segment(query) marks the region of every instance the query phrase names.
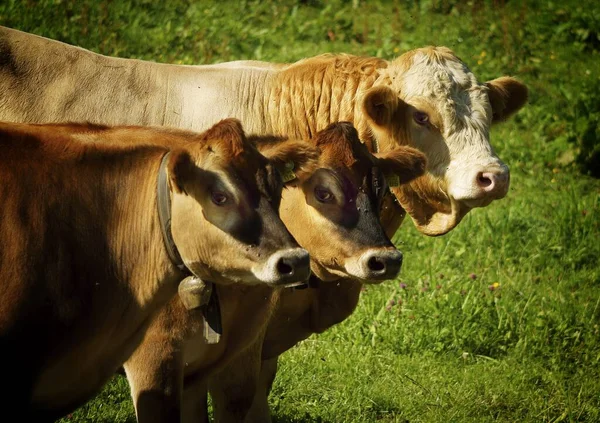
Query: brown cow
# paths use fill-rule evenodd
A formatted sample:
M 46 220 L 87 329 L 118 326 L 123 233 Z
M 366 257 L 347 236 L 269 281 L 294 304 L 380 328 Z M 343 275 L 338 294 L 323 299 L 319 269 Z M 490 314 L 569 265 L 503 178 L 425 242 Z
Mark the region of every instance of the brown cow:
M 282 219 L 301 245 L 309 250 L 314 281 L 319 277 L 327 285 L 345 276 L 360 281 L 385 280 L 394 278 L 399 273 L 402 256 L 393 246 L 379 222 L 379 210 L 388 191 L 384 175 L 397 175 L 402 182 L 408 182 L 423 173 L 426 161 L 419 151 L 405 146 L 374 158 L 360 141 L 354 128 L 349 123 L 338 123 L 322 131 L 311 141 L 321 151 L 316 171 L 299 173 L 284 189 L 280 208 Z M 179 392 L 185 372 L 184 417 L 185 421 L 197 421 L 205 412 L 204 404 L 197 401 L 204 398 L 209 375 L 222 369 L 229 370 L 231 362 L 243 361 L 243 379 L 230 379 L 236 390 L 249 395 L 243 403 L 237 395 L 235 408 L 219 406 L 219 397 L 215 396 L 215 410 L 223 411 L 216 419 L 226 421 L 242 419 L 251 403 L 261 364 L 262 339 L 269 320 L 287 317 L 276 313 L 283 292 L 266 287 L 246 287 L 232 285 L 217 287 L 223 319 L 223 335 L 218 344 L 207 344 L 203 338 L 201 313 L 186 310 L 178 299 L 173 299 L 150 327 L 142 344 L 125 365 L 139 422 L 158 422 L 175 421 L 179 414 Z M 257 145 L 264 153 L 284 141 L 259 137 Z M 179 378 L 163 369 L 181 369 Z M 293 306 L 306 307 L 303 303 L 294 302 Z M 314 290 L 301 290 L 310 294 Z M 241 371 L 234 375 L 241 378 Z
M 153 314 L 174 295 L 179 281 L 189 272 L 219 283 L 265 284 L 275 286 L 307 277 L 309 271 L 307 251 L 299 249 L 275 212 L 273 199 L 279 198 L 282 187 L 273 165 L 244 138 L 239 122 L 228 120 L 201 134 L 143 128 L 111 128 L 92 125 L 35 125 L 0 123 L 0 239 L 0 361 L 4 380 L 1 397 L 25 421 L 52 420 L 87 401 L 108 379 L 140 343 Z M 276 161 L 293 159 L 308 163 L 314 149 L 307 146 L 304 155 L 298 143 L 292 154 L 276 149 L 266 152 Z M 113 139 L 121 142 L 83 143 L 81 139 Z M 168 249 L 176 250 L 183 263 L 175 263 Z M 162 230 L 173 240 L 171 245 L 163 239 Z M 178 145 L 171 151 L 156 144 Z M 161 208 L 167 220 L 159 218 Z

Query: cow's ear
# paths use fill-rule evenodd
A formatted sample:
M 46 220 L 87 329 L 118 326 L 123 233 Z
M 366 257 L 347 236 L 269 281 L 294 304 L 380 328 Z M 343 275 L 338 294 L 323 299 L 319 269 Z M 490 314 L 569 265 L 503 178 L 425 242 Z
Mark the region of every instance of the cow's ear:
M 231 151 L 230 154 L 235 155 L 239 154 L 244 150 L 246 137 L 241 123 L 238 119 L 228 118 L 220 121 L 204 132 L 200 136 L 200 141 L 217 140 L 224 141 Z
M 396 176 L 398 180 L 399 184 L 406 184 L 425 173 L 427 165 L 427 160 L 425 155 L 420 151 L 414 148 L 406 146 L 400 146 L 392 150 L 376 154 L 377 160 L 377 164 L 382 170 L 389 180 Z
M 195 165 L 189 153 L 183 150 L 175 150 L 170 153 L 167 166 L 168 172 L 171 183 L 171 185 L 176 192 L 187 194 L 186 186 L 188 186 L 190 181 L 195 177 L 196 170 L 198 169 Z
M 395 112 L 399 106 L 399 99 L 392 89 L 386 86 L 378 86 L 372 88 L 367 91 L 363 99 L 363 111 L 369 119 L 379 126 L 385 126 L 390 123 Z
M 312 145 L 305 141 L 295 140 L 285 140 L 285 141 L 270 143 L 257 143 L 258 150 L 279 170 L 283 177 L 284 181 L 294 179 L 290 176 L 293 175 L 301 178 L 305 175 L 311 173 L 317 168 L 320 152 L 316 146 Z
M 485 83 L 488 89 L 488 96 L 491 104 L 493 115 L 492 122 L 497 123 L 505 120 L 522 108 L 528 100 L 528 89 L 524 84 L 511 77 L 501 77 Z

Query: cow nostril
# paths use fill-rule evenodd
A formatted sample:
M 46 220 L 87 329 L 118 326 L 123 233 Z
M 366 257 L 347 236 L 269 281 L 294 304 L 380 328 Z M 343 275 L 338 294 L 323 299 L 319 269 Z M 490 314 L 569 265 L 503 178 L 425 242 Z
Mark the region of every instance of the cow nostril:
M 277 271 L 282 275 L 290 275 L 293 273 L 294 269 L 291 265 L 285 262 L 285 259 L 280 259 L 277 264 Z
M 376 257 L 372 257 L 368 260 L 367 264 L 370 270 L 378 272 L 385 270 L 385 264 L 380 258 Z
M 484 188 L 489 188 L 493 186 L 493 182 L 492 178 L 489 177 L 489 174 L 483 173 L 479 173 L 477 177 L 477 181 L 480 187 Z

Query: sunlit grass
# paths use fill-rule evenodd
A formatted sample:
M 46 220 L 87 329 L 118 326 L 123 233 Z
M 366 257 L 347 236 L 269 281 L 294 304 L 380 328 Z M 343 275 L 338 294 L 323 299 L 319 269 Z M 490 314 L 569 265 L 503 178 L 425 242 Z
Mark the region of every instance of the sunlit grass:
M 579 4 L 511 3 L 502 8 L 498 2 L 411 2 L 257 2 L 50 1 L 22 2 L 11 0 L 0 3 L 0 23 L 74 44 L 105 54 L 175 63 L 198 64 L 241 59 L 290 61 L 324 52 L 344 52 L 392 58 L 408 49 L 432 43 L 453 48 L 483 80 L 509 73 L 523 79 L 531 89 L 531 103 L 511 121 L 492 129 L 492 145 L 511 168 L 511 190 L 506 199 L 470 213 L 454 231 L 438 239 L 423 237 L 408 220 L 394 239 L 406 256 L 400 280 L 366 288 L 356 311 L 347 321 L 319 336 L 312 337 L 284 355 L 271 399 L 276 421 L 343 422 L 600 422 L 600 182 L 581 175 L 564 155 L 576 153 L 572 140 L 577 128 L 598 121 L 571 105 L 590 96 L 600 71 L 598 52 L 579 29 L 585 16 Z M 64 421 L 133 422 L 135 418 L 125 379 L 118 376 L 93 400 Z M 559 36 L 564 42 L 550 42 Z M 590 17 L 599 12 L 589 9 Z

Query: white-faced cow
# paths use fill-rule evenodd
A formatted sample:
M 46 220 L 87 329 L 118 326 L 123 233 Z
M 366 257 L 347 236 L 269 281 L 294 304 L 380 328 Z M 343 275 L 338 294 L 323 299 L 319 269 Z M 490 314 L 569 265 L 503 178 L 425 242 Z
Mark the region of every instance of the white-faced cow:
M 43 125 L 0 123 L 0 239 L 0 364 L 3 377 L 2 402 L 17 411 L 24 421 L 53 420 L 89 399 L 111 376 L 140 343 L 154 313 L 176 293 L 179 281 L 189 272 L 218 283 L 263 284 L 271 286 L 293 282 L 309 276 L 308 252 L 298 247 L 279 218 L 272 199 L 280 197 L 282 185 L 273 164 L 245 139 L 238 121 L 223 121 L 203 134 L 143 128 L 114 128 L 79 124 Z M 296 150 L 286 158 L 283 150 L 274 148 L 266 153 L 284 161 L 304 156 Z M 312 158 L 312 150 L 307 145 L 305 159 Z M 172 150 L 158 145 L 177 145 Z M 91 138 L 100 142 L 82 142 Z
M 387 151 L 397 145 L 410 145 L 422 150 L 428 157 L 428 174 L 394 191 L 400 202 L 423 234 L 439 235 L 451 230 L 470 209 L 486 205 L 506 194 L 509 184 L 508 168 L 498 159 L 489 143 L 490 126 L 509 117 L 523 106 L 527 98 L 527 87 L 511 77 L 503 77 L 484 83 L 479 82 L 462 61 L 447 48 L 430 47 L 413 50 L 391 61 L 375 58 L 346 55 L 323 55 L 288 64 L 275 64 L 252 61 L 244 61 L 202 66 L 181 66 L 107 57 L 86 50 L 0 26 L 0 119 L 24 122 L 88 121 L 105 124 L 158 125 L 204 130 L 222 118 L 234 117 L 240 119 L 247 133 L 286 136 L 299 139 L 309 138 L 332 122 L 351 121 L 358 130 L 360 138 L 374 151 Z

